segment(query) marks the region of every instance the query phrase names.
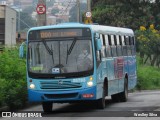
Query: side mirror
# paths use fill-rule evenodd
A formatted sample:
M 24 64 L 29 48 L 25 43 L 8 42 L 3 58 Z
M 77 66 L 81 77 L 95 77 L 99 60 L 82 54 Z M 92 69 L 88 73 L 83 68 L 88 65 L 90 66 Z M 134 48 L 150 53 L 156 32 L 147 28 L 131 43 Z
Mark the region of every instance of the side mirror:
M 96 39 L 96 50 L 98 51 L 102 49 L 102 44 L 101 39 Z
M 19 50 L 19 56 L 20 58 L 24 58 L 24 45 L 27 43 L 25 42 L 24 42 L 20 45 Z
M 94 35 L 95 39 L 99 39 L 100 38 L 100 34 L 99 33 L 95 33 Z

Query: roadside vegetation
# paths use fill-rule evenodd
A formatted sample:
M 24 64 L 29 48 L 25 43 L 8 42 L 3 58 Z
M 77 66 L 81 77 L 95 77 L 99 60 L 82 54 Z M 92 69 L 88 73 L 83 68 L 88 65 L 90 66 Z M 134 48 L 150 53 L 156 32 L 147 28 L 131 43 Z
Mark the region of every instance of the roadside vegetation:
M 137 89 L 149 89 L 147 90 L 154 89 L 160 89 L 160 46 L 160 30 L 159 32 L 156 28 L 155 30 L 154 24 L 152 24 L 147 28 L 144 26 L 140 26 L 140 29 L 135 31 L 137 43 L 137 52 L 140 53 L 136 56 L 138 56 L 137 60 L 138 62 L 137 67 L 138 65 L 138 80 Z
M 136 89 L 139 90 L 147 90 L 160 89 L 160 68 L 157 67 L 144 64 L 141 64 L 141 60 L 140 57 L 137 57 L 137 78 L 138 76 L 137 80 L 137 84 Z
M 19 59 L 18 52 L 18 48 L 12 48 L 8 49 L 4 49 L 4 51 L 0 53 L 0 107 L 4 106 L 8 106 L 10 109 L 21 108 L 26 104 L 27 98 L 27 93 L 26 76 L 26 70 L 25 59 Z

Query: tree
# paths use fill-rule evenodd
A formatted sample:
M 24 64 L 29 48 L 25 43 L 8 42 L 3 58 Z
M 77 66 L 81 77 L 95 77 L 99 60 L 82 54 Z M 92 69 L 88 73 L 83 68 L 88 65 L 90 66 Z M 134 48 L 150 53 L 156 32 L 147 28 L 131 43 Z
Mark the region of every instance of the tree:
M 110 25 L 116 26 L 127 27 L 131 28 L 135 30 L 139 28 L 139 26 L 143 25 L 144 26 L 148 26 L 151 24 L 155 23 L 155 27 L 160 23 L 157 23 L 156 22 L 155 16 L 159 13 L 158 12 L 154 12 L 153 14 L 153 8 L 157 10 L 160 9 L 157 5 L 156 3 L 151 3 L 150 0 L 128 0 L 103 0 L 99 1 L 97 0 L 93 0 L 92 3 L 93 7 L 92 8 L 93 20 L 94 22 L 98 22 L 99 24 Z M 157 6 L 157 8 L 155 7 L 152 6 Z
M 137 47 L 141 55 L 140 58 L 141 56 L 141 63 L 144 63 L 145 64 L 149 57 L 150 59 L 151 65 L 154 66 L 156 62 L 157 66 L 159 66 L 160 64 L 160 48 L 159 50 L 160 42 L 160 35 L 158 31 L 158 30 L 155 29 L 153 24 L 151 25 L 150 26 L 147 30 L 143 25 L 142 27 L 141 25 L 140 30 L 136 30 L 136 36 L 138 47 Z M 144 55 L 148 56 L 147 57 L 146 60 L 144 60 Z M 152 55 L 153 57 L 153 58 L 151 57 Z

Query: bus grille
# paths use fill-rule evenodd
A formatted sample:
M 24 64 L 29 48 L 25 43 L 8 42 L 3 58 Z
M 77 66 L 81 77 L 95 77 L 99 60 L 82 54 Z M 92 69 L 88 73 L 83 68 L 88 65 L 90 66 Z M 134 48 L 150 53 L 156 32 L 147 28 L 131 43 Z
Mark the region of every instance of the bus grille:
M 40 85 L 41 89 L 65 89 L 74 88 L 78 88 L 82 87 L 81 83 L 74 83 L 70 81 L 46 81 L 48 82 L 44 81 L 42 82 L 41 80 Z
M 71 93 L 67 94 L 45 94 L 44 96 L 48 98 L 49 99 L 54 99 L 67 98 L 74 98 L 78 96 L 78 93 Z

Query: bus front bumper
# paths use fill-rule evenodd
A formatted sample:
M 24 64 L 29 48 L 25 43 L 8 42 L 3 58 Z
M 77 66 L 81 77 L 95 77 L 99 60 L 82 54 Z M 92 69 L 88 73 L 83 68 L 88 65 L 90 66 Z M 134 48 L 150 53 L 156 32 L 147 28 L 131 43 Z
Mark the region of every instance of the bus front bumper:
M 65 102 L 63 103 L 73 101 L 92 100 L 96 100 L 96 86 L 93 87 L 84 89 L 76 90 L 70 90 L 64 91 L 66 90 L 62 91 L 57 91 L 53 90 L 55 91 L 47 90 L 49 91 L 45 90 L 47 91 L 41 90 L 33 90 L 29 89 L 28 91 L 29 101 L 32 102 L 36 102 L 51 101 L 56 103 L 61 102 Z

